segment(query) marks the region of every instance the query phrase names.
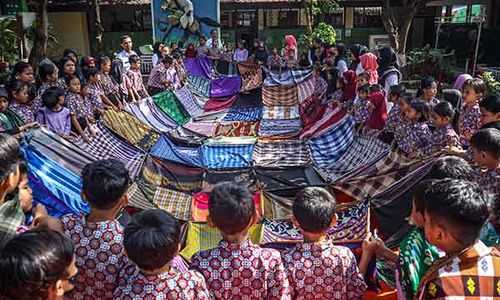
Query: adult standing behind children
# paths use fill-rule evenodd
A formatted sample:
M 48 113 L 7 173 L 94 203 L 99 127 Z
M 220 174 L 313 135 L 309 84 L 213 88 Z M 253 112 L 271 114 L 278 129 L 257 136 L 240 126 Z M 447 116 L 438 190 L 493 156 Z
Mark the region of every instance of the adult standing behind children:
M 120 39 L 120 44 L 123 50 L 117 54 L 117 58 L 121 60 L 123 64 L 124 72 L 127 72 L 130 68 L 130 64 L 129 59 L 131 55 L 137 55 L 137 53 L 131 49 L 133 48 L 133 43 L 131 37 L 127 35 L 123 35 Z
M 224 46 L 221 40 L 218 36 L 218 30 L 215 29 L 211 31 L 210 36 L 212 36 L 208 40 L 206 44 L 209 48 L 215 47 L 221 50 L 222 50 Z

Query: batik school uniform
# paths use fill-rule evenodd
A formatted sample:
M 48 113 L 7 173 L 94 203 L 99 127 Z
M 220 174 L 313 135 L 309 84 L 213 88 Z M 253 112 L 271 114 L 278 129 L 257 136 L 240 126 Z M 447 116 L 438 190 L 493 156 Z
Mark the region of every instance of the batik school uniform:
M 398 106 L 400 105 L 394 105 L 390 111 L 389 110 L 388 115 L 386 123 L 384 127 L 384 131 L 391 133 L 395 133 L 396 129 L 402 125 L 404 121 L 404 117 L 400 107 Z
M 188 74 L 184 64 L 182 62 L 180 63 L 176 62 L 175 64 L 174 62 L 174 67 L 178 75 L 180 82 L 180 84 L 182 87 L 187 79 Z
M 120 87 L 113 77 L 111 75 L 102 73 L 103 72 L 98 72 L 100 86 L 103 92 L 106 96 L 114 105 L 118 105 L 119 102 L 121 102 L 121 92 Z
M 329 237 L 325 241 L 314 243 L 301 243 L 283 253 L 283 260 L 290 284 L 292 292 L 292 299 L 361 299 L 367 287 L 362 275 L 359 271 L 356 260 L 352 252 L 348 248 L 334 245 Z
M 59 77 L 55 84 L 55 86 L 56 86 L 64 90 L 65 91 L 69 90 L 68 89 L 68 84 L 67 86 L 66 81 L 64 77 Z
M 316 97 L 320 97 L 322 94 L 324 98 L 325 97 L 327 92 L 328 87 L 328 83 L 321 76 L 317 76 L 319 77 L 316 77 L 314 85 L 314 94 Z
M 87 117 L 93 117 L 93 112 L 92 107 L 89 101 L 87 101 L 79 94 L 71 92 L 67 92 L 65 98 L 65 106 L 68 107 L 72 116 L 75 116 L 83 131 L 87 126 Z
M 443 127 L 438 128 L 433 132 L 431 134 L 431 141 L 427 146 L 422 149 L 422 154 L 430 154 L 436 151 L 438 151 L 448 147 L 460 147 L 460 138 L 451 125 L 448 125 Z
M 483 242 L 477 241 L 473 246 L 458 253 L 451 254 L 437 261 L 428 271 L 422 280 L 415 298 L 419 300 L 446 299 L 500 299 L 500 290 L 498 287 L 498 283 L 500 272 L 500 252 L 496 249 L 485 246 Z
M 209 56 L 210 50 L 211 49 L 207 46 L 206 45 L 202 46 L 199 46 L 196 50 L 198 55 Z
M 9 109 L 15 113 L 21 118 L 24 123 L 30 123 L 35 121 L 35 113 L 31 104 L 21 104 L 14 101 L 11 105 L 10 103 Z
M 480 114 L 481 116 L 479 105 L 477 102 L 474 106 L 470 107 L 465 106 L 465 105 L 461 107 L 459 117 L 459 129 L 460 141 L 463 147 L 467 149 L 470 145 L 469 142 L 472 136 L 479 130 L 480 126 Z
M 211 299 L 210 294 L 207 288 L 205 280 L 200 272 L 194 271 L 181 272 L 174 267 L 171 267 L 168 272 L 157 275 L 145 275 L 141 273 L 139 269 L 133 269 L 136 271 L 132 274 L 127 274 L 125 285 L 121 285 L 114 291 L 114 299 L 126 300 L 145 299 L 172 299 L 195 300 L 207 300 Z
M 170 81 L 173 90 L 180 88 L 180 79 L 175 67 L 171 67 L 165 71 L 165 80 Z
M 105 105 L 102 100 L 102 96 L 104 93 L 101 88 L 96 84 L 89 85 L 87 86 L 89 93 L 87 101 L 90 102 L 91 107 L 94 114 L 94 116 L 96 112 L 105 108 Z
M 204 276 L 211 294 L 214 299 L 231 299 L 235 298 L 251 300 L 264 299 L 290 299 L 289 282 L 279 252 L 273 249 L 266 249 L 254 244 L 248 239 L 240 244 L 235 244 L 222 240 L 216 248 L 209 250 L 199 252 L 193 256 L 191 264 L 192 269 L 200 271 Z
M 353 107 L 353 112 L 354 120 L 356 124 L 362 124 L 366 122 L 367 121 L 371 114 L 371 109 L 370 102 L 367 100 L 360 100 L 360 101 L 354 104 Z
M 87 221 L 84 215 L 65 215 L 60 219 L 63 225 L 64 233 L 73 241 L 75 248 L 76 265 L 78 269 L 76 277 L 75 288 L 71 294 L 71 299 L 115 299 L 113 293 L 118 285 L 120 272 L 127 266 L 127 262 L 123 245 L 123 228 L 117 220 L 97 222 L 93 222 Z
M 165 75 L 166 71 L 165 67 L 163 63 L 158 63 L 152 70 L 149 77 L 147 84 L 148 88 L 148 93 L 152 96 L 157 94 L 167 89 L 163 82 L 165 79 Z
M 489 192 L 494 194 L 494 198 L 496 201 L 500 201 L 500 168 L 493 170 L 486 170 L 476 167 L 474 169 L 475 181 L 482 187 Z
M 37 92 L 37 94 L 34 100 L 31 105 L 32 107 L 32 111 L 36 113 L 37 112 L 38 112 L 43 105 L 43 101 L 42 97 L 46 90 L 51 87 L 56 85 L 56 83 L 51 83 L 43 82 Z
M 267 64 L 267 65 L 271 72 L 276 73 L 280 73 L 282 69 L 284 66 L 284 62 L 282 58 L 278 55 L 271 55 L 268 57 Z
M 422 99 L 421 100 L 428 104 L 429 107 L 432 108 L 440 102 L 441 101 L 437 98 L 433 97 L 431 99 L 427 101 Z
M 131 69 L 126 72 L 124 80 L 124 88 L 127 92 L 127 95 L 130 89 L 135 89 L 141 98 L 145 98 L 147 96 L 144 92 L 142 75 L 140 70 L 135 70 Z
M 419 152 L 423 149 L 430 143 L 431 139 L 431 133 L 429 128 L 426 123 L 415 122 L 411 122 L 405 121 L 400 128 L 396 131 L 395 135 L 395 139 L 400 150 L 405 153 L 409 155 L 413 153 Z

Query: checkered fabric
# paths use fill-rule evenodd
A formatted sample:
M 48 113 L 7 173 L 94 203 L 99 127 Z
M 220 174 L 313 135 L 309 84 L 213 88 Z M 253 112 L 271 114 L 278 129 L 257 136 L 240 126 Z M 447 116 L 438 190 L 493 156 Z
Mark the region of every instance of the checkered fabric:
M 232 107 L 230 108 L 225 116 L 222 121 L 225 122 L 242 121 L 251 122 L 256 121 L 262 118 L 262 113 L 263 109 L 260 105 L 259 107 L 250 107 L 246 108 Z
M 191 213 L 190 213 L 192 197 L 190 194 L 185 193 L 169 189 L 159 186 L 147 184 L 137 183 L 137 188 L 134 187 L 131 193 L 129 190 L 130 204 L 137 203 L 136 205 L 142 205 L 148 203 L 152 205 L 168 212 L 178 220 L 189 221 Z
M 17 196 L 14 199 L 7 201 L 0 205 L 0 233 L 5 234 L 8 236 L 12 236 L 15 235 L 18 229 L 22 225 L 24 225 L 26 217 L 23 211 L 19 198 Z
M 256 188 L 257 180 L 254 173 L 253 169 L 249 168 L 240 168 L 236 169 L 213 170 L 209 170 L 204 174 L 203 183 L 203 190 L 208 191 L 212 189 L 218 183 L 230 181 L 247 186 L 253 192 Z
M 217 129 L 214 136 L 238 137 L 242 137 L 246 136 L 257 137 L 259 128 L 259 121 L 254 122 L 242 122 L 220 123 L 217 125 Z
M 159 208 L 155 206 L 148 198 L 146 194 L 140 187 L 138 183 L 139 182 L 136 182 L 132 183 L 127 192 L 128 196 L 129 196 L 128 203 L 129 206 L 135 208 L 143 210 L 151 209 L 155 209 Z
M 203 109 L 202 108 L 199 104 L 197 100 L 195 95 L 185 86 L 176 90 L 174 93 L 177 98 L 188 114 L 192 117 L 198 116 L 199 115 L 203 113 Z
M 355 134 L 354 131 L 354 123 L 351 117 L 347 116 L 343 120 L 332 127 L 325 133 L 319 136 L 313 138 L 308 141 L 314 163 L 320 168 L 329 165 L 332 161 L 336 161 L 344 154 L 354 141 Z
M 201 167 L 203 166 L 202 157 L 202 151 L 200 146 L 183 146 L 174 144 L 170 139 L 165 136 L 161 136 L 157 143 L 152 147 L 150 154 L 167 160 L 176 162 L 192 166 Z
M 310 68 L 296 68 L 292 69 L 292 76 L 295 83 L 298 84 L 304 81 L 310 77 L 313 73 L 312 68 L 308 67 Z
M 263 86 L 271 87 L 272 86 L 287 85 L 291 85 L 295 84 L 294 80 L 293 79 L 291 71 L 288 69 L 286 70 L 281 70 L 283 71 L 279 73 L 271 72 L 267 73 L 267 77 L 264 82 Z
M 300 104 L 302 104 L 315 93 L 315 85 L 316 81 L 314 77 L 315 76 L 311 76 L 306 80 L 305 80 L 299 84 L 298 85 L 298 100 Z
M 103 124 L 116 134 L 120 136 L 133 145 L 147 151 L 157 142 L 159 135 L 148 125 L 142 122 L 132 115 L 125 111 L 108 110 L 103 117 Z
M 254 143 L 250 144 L 249 143 L 239 144 L 232 144 L 221 142 L 216 141 L 207 143 L 202 146 L 203 158 L 205 167 L 210 169 L 231 168 L 237 168 L 252 167 L 252 155 L 254 147 Z
M 152 97 L 155 104 L 159 106 L 170 118 L 180 125 L 185 124 L 189 120 L 189 116 L 187 112 L 185 112 L 175 95 L 172 91 L 168 90 L 156 95 Z
M 188 88 L 194 93 L 201 96 L 206 97 L 210 97 L 210 80 L 204 77 L 188 76 L 187 78 Z
M 293 197 L 287 197 L 281 196 L 268 192 L 262 192 L 261 195 L 264 213 L 263 215 L 266 219 L 271 220 L 290 220 L 292 216 L 292 210 L 294 201 Z
M 276 120 L 262 119 L 260 125 L 259 134 L 261 137 L 284 136 L 288 136 L 298 135 L 298 133 L 302 128 L 301 119 Z
M 94 156 L 98 159 L 105 159 L 114 158 L 123 163 L 129 172 L 132 180 L 134 180 L 138 175 L 141 169 L 145 156 L 139 149 L 115 137 L 109 129 L 101 123 L 97 123 L 97 130 L 96 135 L 91 138 L 89 142 L 85 142 L 81 139 L 80 139 L 74 143 L 88 153 Z
M 253 154 L 254 165 L 259 166 L 298 166 L 311 164 L 311 159 L 309 149 L 303 141 L 295 140 L 268 142 L 260 142 L 256 144 Z
M 215 133 L 217 128 L 217 123 L 214 121 L 196 121 L 193 119 L 187 123 L 181 126 L 206 137 L 210 137 L 214 136 Z
M 289 85 L 287 86 L 282 85 L 278 86 L 267 87 L 265 85 L 262 89 L 262 101 L 264 105 L 273 106 L 292 106 L 298 104 L 298 93 L 296 85 Z
M 262 118 L 265 119 L 295 119 L 300 118 L 299 112 L 299 108 L 298 104 L 293 106 L 264 106 L 263 109 L 263 114 Z
M 147 124 L 152 127 L 155 131 L 160 132 L 167 132 L 179 126 L 169 117 L 157 106 L 156 106 L 151 98 L 146 98 L 134 103 L 135 102 L 129 103 L 125 106 L 125 110 L 127 111 L 143 122 Z
M 262 86 L 263 79 L 263 75 L 262 68 L 259 66 L 250 65 L 238 64 L 238 68 L 242 81 L 241 88 L 240 92 L 245 92 L 259 88 Z

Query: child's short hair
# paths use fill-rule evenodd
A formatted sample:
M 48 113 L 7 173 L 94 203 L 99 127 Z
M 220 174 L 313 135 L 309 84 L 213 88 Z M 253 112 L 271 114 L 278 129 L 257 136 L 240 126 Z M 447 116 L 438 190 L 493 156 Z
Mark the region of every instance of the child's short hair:
M 98 70 L 95 68 L 83 68 L 82 72 L 85 79 L 87 82 L 90 78 L 90 77 L 94 76 L 98 74 Z
M 85 166 L 82 172 L 82 190 L 86 198 L 90 205 L 103 210 L 109 209 L 115 206 L 122 198 L 127 191 L 130 181 L 129 174 L 123 163 L 113 159 L 107 159 L 94 162 Z
M 364 79 L 365 79 L 368 83 L 370 79 L 370 75 L 368 73 L 364 72 L 359 74 L 358 73 L 357 77 L 360 77 Z
M 4 85 L 0 85 L 0 98 L 7 98 L 5 99 L 9 100 L 9 94 L 7 89 Z
M 415 100 L 415 98 L 413 94 L 411 93 L 403 93 L 402 95 L 401 93 L 400 100 L 403 101 L 408 104 Z
M 120 43 L 122 43 L 127 39 L 132 38 L 128 35 L 122 35 L 120 38 Z
M 19 144 L 17 140 L 13 137 L 6 134 L 0 133 L 0 181 L 2 181 L 13 172 L 15 171 L 22 157 Z
M 79 77 L 73 74 L 68 74 L 64 76 L 65 81 L 68 86 L 69 86 L 71 81 L 75 79 L 81 80 L 79 78 Z
M 328 229 L 335 215 L 336 201 L 335 199 L 326 189 L 318 187 L 308 187 L 299 192 L 296 197 L 292 210 L 293 210 L 293 215 L 304 231 L 314 233 L 318 233 Z
M 479 232 L 490 215 L 488 209 L 491 197 L 477 183 L 463 180 L 448 179 L 444 179 L 433 182 L 427 190 L 425 194 L 425 210 L 427 214 L 431 216 L 434 223 L 445 225 L 455 239 L 462 243 L 473 244 L 479 236 Z
M 372 84 L 369 89 L 370 93 L 372 93 L 381 92 L 383 89 L 381 85 L 379 84 Z
M 496 159 L 500 159 L 500 131 L 496 129 L 492 128 L 485 128 L 487 129 L 482 129 L 475 133 L 471 138 L 470 143 L 472 147 L 480 151 L 484 151 Z
M 44 81 L 55 72 L 56 68 L 55 65 L 54 65 L 50 63 L 45 63 L 41 65 L 40 64 L 38 72 L 40 80 L 43 81 Z
M 414 187 L 412 191 L 413 193 L 413 201 L 415 208 L 415 210 L 423 215 L 425 211 L 425 194 L 428 189 L 433 182 L 432 180 L 424 180 L 419 183 Z
M 394 95 L 399 97 L 401 95 L 406 92 L 406 89 L 404 85 L 400 84 L 398 85 L 394 85 L 390 87 L 389 92 L 390 95 Z
M 500 96 L 496 95 L 490 95 L 490 96 L 483 98 L 483 99 L 479 104 L 480 108 L 482 108 L 487 111 L 493 113 L 493 114 L 500 113 Z
M 432 112 L 436 114 L 441 117 L 448 117 L 452 120 L 455 115 L 455 111 L 451 103 L 444 101 L 437 103 L 432 109 Z
M 225 182 L 215 186 L 210 195 L 209 200 L 209 216 L 219 230 L 226 234 L 232 234 L 240 232 L 246 228 L 250 223 L 255 214 L 255 206 L 252 195 L 246 186 L 229 182 Z
M 159 209 L 149 209 L 141 212 L 133 216 L 124 231 L 123 243 L 128 257 L 142 269 L 151 271 L 161 268 L 174 258 L 179 246 L 180 238 L 180 224 L 168 213 Z
M 64 96 L 65 93 L 64 90 L 58 87 L 50 87 L 43 93 L 42 98 L 43 105 L 49 109 L 53 109 L 59 102 L 59 97 Z
M 470 165 L 465 159 L 455 156 L 446 156 L 440 158 L 435 161 L 432 167 L 428 173 L 424 178 L 425 180 L 436 179 L 436 180 L 448 178 L 452 179 L 473 181 L 474 175 L 473 170 Z
M 202 40 L 207 41 L 206 37 L 202 36 L 201 37 L 200 35 L 199 40 Z
M 487 88 L 485 83 L 482 79 L 478 78 L 474 78 L 467 80 L 464 84 L 463 83 L 462 90 L 468 87 L 472 88 L 476 93 L 484 95 L 486 91 L 486 87 Z
M 136 63 L 140 61 L 140 57 L 137 55 L 134 54 L 130 56 L 129 59 L 129 63 L 132 64 Z
M 367 84 L 362 85 L 358 87 L 358 93 L 365 92 L 365 93 L 369 93 L 370 91 L 370 84 L 367 83 Z
M 10 81 L 7 87 L 7 89 L 9 93 L 9 101 L 13 101 L 14 99 L 14 95 L 18 93 L 25 88 L 29 87 L 28 86 L 27 83 L 23 82 L 19 80 L 14 80 Z
M 420 123 L 427 122 L 429 119 L 429 114 L 430 110 L 429 106 L 425 101 L 421 100 L 414 100 L 409 103 L 410 107 L 414 109 L 422 115 L 418 121 Z
M 163 58 L 162 63 L 165 64 L 173 64 L 173 58 L 168 56 L 168 57 Z
M 171 42 L 170 45 L 171 48 L 178 45 L 177 44 L 176 42 L 175 42 Z
M 99 56 L 97 68 L 100 70 L 103 64 L 108 63 L 106 62 L 111 62 L 111 58 L 107 56 L 103 55 L 102 55 L 100 56 Z
M 0 254 L 0 297 L 7 299 L 48 299 L 49 290 L 54 287 L 55 283 L 59 280 L 63 280 L 68 279 L 67 268 L 72 264 L 74 253 L 74 246 L 71 240 L 62 233 L 49 230 L 32 230 L 13 237 L 5 244 Z
M 500 120 L 498 121 L 493 121 L 486 124 L 481 127 L 480 129 L 484 129 L 491 128 L 495 129 L 500 130 Z

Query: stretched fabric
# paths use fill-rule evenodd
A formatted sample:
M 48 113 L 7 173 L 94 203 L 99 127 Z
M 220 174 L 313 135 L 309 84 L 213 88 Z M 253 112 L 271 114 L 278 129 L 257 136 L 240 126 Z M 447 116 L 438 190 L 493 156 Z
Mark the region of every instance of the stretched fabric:
M 309 138 L 317 136 L 329 131 L 332 126 L 338 126 L 336 125 L 347 117 L 347 111 L 342 109 L 338 106 L 334 107 L 327 107 L 323 112 L 319 111 L 316 113 L 320 113 L 315 117 L 321 117 L 317 120 L 309 120 L 310 122 L 304 125 L 303 129 L 300 134 L 301 139 Z M 304 118 L 304 115 L 301 116 Z
M 151 150 L 150 154 L 167 160 L 176 162 L 192 166 L 201 167 L 203 166 L 202 154 L 202 150 L 200 146 L 184 146 L 175 144 L 165 136 L 161 136 L 158 142 L 154 146 Z
M 19 198 L 16 196 L 15 198 L 0 204 L 0 233 L 4 236 L 12 236 L 16 234 L 18 228 L 23 225 L 26 219 L 26 216 L 23 211 Z
M 70 208 L 63 202 L 52 194 L 50 190 L 46 187 L 37 179 L 30 172 L 28 169 L 28 176 L 29 184 L 33 192 L 33 205 L 34 207 L 39 203 L 43 204 L 47 210 L 48 214 L 51 216 L 58 218 L 63 215 L 73 213 L 72 209 Z
M 159 106 L 170 118 L 180 125 L 185 124 L 189 120 L 189 116 L 184 110 L 177 99 L 172 91 L 167 90 L 152 97 L 155 104 Z
M 168 212 L 177 219 L 184 221 L 190 220 L 192 196 L 186 193 L 181 192 L 154 185 L 137 183 L 137 188 L 135 188 L 129 193 L 131 206 L 136 202 L 141 203 L 148 202 L 159 208 Z
M 125 110 L 127 111 L 144 123 L 152 127 L 155 131 L 160 132 L 167 132 L 177 127 L 177 124 L 156 105 L 153 102 L 152 98 L 146 98 L 140 100 L 137 102 L 126 103 Z
M 344 243 L 359 242 L 365 238 L 369 231 L 369 202 L 369 200 L 352 203 L 339 205 L 337 209 L 338 220 L 335 226 L 327 231 L 332 240 L 337 243 Z M 274 243 L 299 243 L 304 241 L 299 229 L 294 226 L 292 222 L 279 220 L 264 220 L 261 243 L 263 244 Z
M 211 80 L 210 92 L 210 96 L 215 98 L 222 97 L 226 97 L 234 95 L 240 90 L 241 84 L 241 76 L 233 76 L 231 77 L 223 77 L 216 79 Z
M 183 125 L 183 127 L 206 137 L 211 137 L 215 134 L 217 127 L 218 126 L 216 122 L 210 121 L 198 121 L 192 120 L 187 123 Z
M 238 137 L 242 137 L 246 136 L 257 137 L 259 128 L 259 121 L 254 122 L 242 122 L 220 123 L 217 125 L 217 129 L 214 136 Z
M 280 136 L 285 136 L 287 135 L 292 136 L 297 134 L 302 129 L 301 120 L 297 118 L 298 119 L 291 119 L 275 120 L 263 119 L 260 124 L 259 133 L 261 137 Z
M 237 98 L 237 97 L 238 96 L 234 95 L 229 97 L 223 98 L 210 98 L 210 100 L 205 104 L 204 109 L 205 111 L 209 111 L 225 109 L 229 108 Z
M 262 90 L 262 101 L 264 105 L 273 106 L 292 106 L 298 104 L 298 93 L 296 85 L 289 85 L 287 86 L 281 85 L 277 86 L 268 87 L 264 86 Z
M 263 89 L 259 88 L 246 93 L 239 93 L 237 94 L 237 98 L 234 103 L 233 102 L 232 108 L 247 108 L 262 107 L 262 90 Z
M 264 106 L 263 109 L 263 119 L 296 119 L 300 118 L 298 105 L 293 105 L 295 106 Z
M 187 233 L 186 244 L 184 249 L 180 253 L 180 255 L 187 259 L 189 259 L 196 253 L 203 250 L 207 250 L 216 247 L 222 238 L 222 237 L 217 229 L 209 227 L 206 223 L 189 222 Z M 258 244 L 260 242 L 261 236 L 262 227 L 259 223 L 255 225 L 251 226 L 248 232 L 248 236 L 251 241 Z
M 197 100 L 195 95 L 185 86 L 173 92 L 185 110 L 191 117 L 195 117 L 203 113 L 203 111 L 202 106 L 200 106 Z
M 209 214 L 208 208 L 209 200 L 209 196 L 206 192 L 202 192 L 194 195 L 192 203 L 191 212 L 191 221 L 196 222 L 206 222 Z M 261 200 L 260 193 L 255 193 L 254 196 L 255 211 L 258 216 L 262 216 Z
M 262 112 L 263 110 L 261 106 L 257 107 L 250 107 L 246 108 L 232 107 L 230 108 L 225 116 L 222 121 L 225 122 L 242 121 L 251 122 L 259 120 L 262 118 Z
M 208 78 L 211 78 L 211 73 L 212 65 L 211 61 L 208 57 L 201 55 L 200 55 L 195 58 L 185 58 L 184 61 L 184 65 L 188 74 L 192 76 L 196 76 Z
M 84 167 L 88 164 L 96 161 L 96 157 L 78 147 L 74 144 L 64 139 L 55 133 L 43 127 L 30 130 L 24 133 L 25 142 L 32 146 L 45 156 L 56 162 L 66 169 L 75 174 L 79 175 Z
M 31 145 L 24 145 L 22 148 L 24 156 L 27 162 L 29 171 L 31 175 L 51 192 L 55 197 L 63 202 L 65 207 L 69 208 L 73 213 L 78 214 L 82 212 L 87 213 L 89 212 L 88 204 L 82 200 L 80 195 L 81 189 L 81 183 L 80 176 L 64 168 L 56 161 L 54 161 L 41 153 Z
M 210 80 L 204 77 L 194 76 L 188 76 L 187 79 L 188 84 L 188 88 L 194 93 L 200 96 L 206 97 L 210 97 Z
M 259 66 L 250 65 L 238 64 L 238 69 L 242 79 L 241 92 L 245 92 L 256 89 L 261 87 L 263 82 L 263 75 L 262 68 Z
M 201 191 L 205 169 L 183 165 L 165 160 L 150 156 L 145 159 L 144 167 L 141 174 L 141 180 L 145 183 L 164 187 L 188 193 Z
M 237 144 L 221 143 L 216 141 L 203 144 L 202 149 L 205 168 L 206 167 L 210 169 L 231 168 L 237 168 L 252 167 L 252 154 L 254 146 L 254 142 L 250 144 L 250 143 Z
M 144 150 L 147 151 L 157 142 L 159 135 L 153 131 L 151 127 L 136 118 L 127 112 L 123 111 L 108 110 L 103 117 L 103 122 L 105 126 L 124 139 L 135 146 Z
M 316 122 L 322 119 L 326 111 L 330 109 L 328 106 L 322 104 L 320 99 L 313 95 L 307 99 L 299 105 L 299 111 L 303 125 L 303 132 L 307 132 L 311 127 L 315 126 Z M 306 134 L 311 135 L 315 132 L 314 131 L 310 132 Z
M 141 169 L 145 154 L 135 147 L 115 137 L 109 129 L 101 123 L 97 123 L 96 135 L 91 138 L 89 142 L 84 142 L 81 138 L 74 143 L 80 148 L 98 159 L 108 159 L 112 158 L 122 162 L 130 173 L 130 177 L 134 180 L 138 175 Z
M 303 141 L 295 140 L 268 142 L 258 142 L 255 147 L 253 154 L 254 165 L 259 166 L 267 166 L 271 167 L 286 166 L 295 166 L 308 165 L 312 163 L 308 146 Z
M 292 76 L 295 83 L 298 84 L 304 81 L 311 76 L 312 76 L 313 70 L 312 72 L 312 68 L 308 67 L 310 68 L 296 68 L 292 69 Z
M 209 170 L 205 173 L 203 181 L 203 191 L 210 191 L 216 184 L 229 181 L 234 182 L 238 184 L 242 184 L 249 188 L 252 191 L 256 190 L 257 182 L 256 176 L 252 169 L 248 168 L 240 168 L 236 169 L 214 170 Z
M 271 72 L 267 73 L 267 77 L 264 82 L 263 85 L 268 87 L 272 86 L 287 85 L 292 85 L 295 83 L 291 72 L 288 68 L 279 73 Z
M 313 166 L 291 166 L 289 167 L 255 167 L 254 170 L 258 180 L 264 187 L 266 191 L 270 191 L 311 186 L 325 186 L 325 182 L 319 173 L 317 172 Z
M 264 191 L 261 196 L 262 200 L 263 211 L 263 215 L 266 219 L 271 220 L 290 220 L 292 216 L 292 210 L 295 197 L 293 196 L 284 196 Z M 296 189 L 292 191 L 296 193 L 300 190 Z
M 314 94 L 315 84 L 316 80 L 315 80 L 314 76 L 312 76 L 305 80 L 299 84 L 298 85 L 298 100 L 300 104 L 304 103 L 306 100 Z
M 175 143 L 189 145 L 195 145 L 200 146 L 206 138 L 206 136 L 198 133 L 192 130 L 191 130 L 184 126 L 180 126 L 180 127 L 165 134 L 166 137 Z
M 311 150 L 312 159 L 317 166 L 321 167 L 329 165 L 331 161 L 336 161 L 344 154 L 354 141 L 355 134 L 354 133 L 354 123 L 351 117 L 347 116 L 344 120 L 332 127 L 331 127 L 329 131 L 308 141 L 309 146 Z
M 227 108 L 219 108 L 221 109 L 210 110 L 206 111 L 201 115 L 197 117 L 193 118 L 193 121 L 198 122 L 208 122 L 210 121 L 215 122 L 219 122 L 225 117 L 227 110 Z
M 150 201 L 147 196 L 145 192 L 139 187 L 139 183 L 137 182 L 133 182 L 135 183 L 132 183 L 127 192 L 129 198 L 128 201 L 128 206 L 134 208 L 142 210 L 154 209 L 158 209 L 158 207 L 151 202 Z

